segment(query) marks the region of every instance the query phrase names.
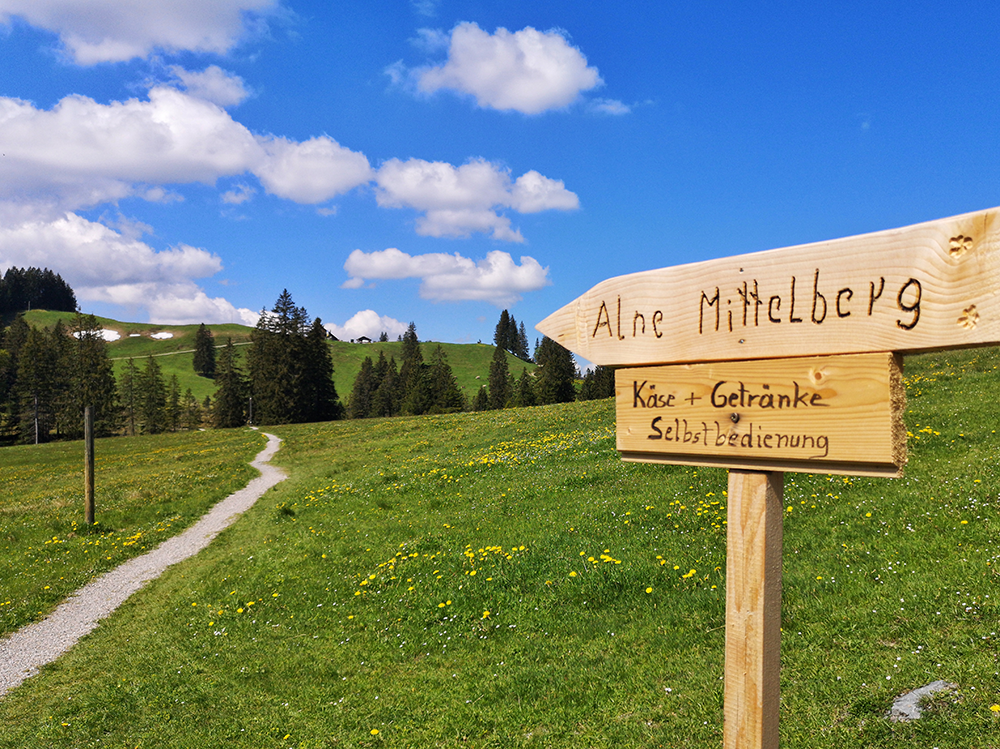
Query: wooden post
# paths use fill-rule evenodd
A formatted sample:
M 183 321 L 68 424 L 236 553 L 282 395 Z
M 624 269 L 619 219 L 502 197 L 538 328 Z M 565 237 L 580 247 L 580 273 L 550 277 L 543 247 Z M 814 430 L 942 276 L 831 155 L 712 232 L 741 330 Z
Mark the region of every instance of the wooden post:
M 779 732 L 781 573 L 783 505 L 783 473 L 731 469 L 729 473 L 728 490 L 726 647 L 724 697 L 724 749 L 777 749 Z
M 85 413 L 84 437 L 85 445 L 85 525 L 94 525 L 95 519 L 94 486 L 94 445 L 93 422 L 93 412 L 91 406 L 85 406 Z

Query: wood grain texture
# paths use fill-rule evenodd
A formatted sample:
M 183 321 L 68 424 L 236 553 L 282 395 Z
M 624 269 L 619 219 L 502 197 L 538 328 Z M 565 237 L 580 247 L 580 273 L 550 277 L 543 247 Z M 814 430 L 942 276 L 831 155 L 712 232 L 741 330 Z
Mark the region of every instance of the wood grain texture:
M 898 476 L 906 461 L 905 402 L 900 356 L 886 353 L 630 368 L 616 371 L 617 446 L 625 460 L 712 465 L 743 469 Z
M 725 680 L 724 685 L 724 749 L 778 749 L 780 679 L 781 569 L 783 507 L 783 477 L 781 473 L 731 470 L 729 474 L 728 499 Z
M 910 352 L 1000 344 L 1000 210 L 996 208 L 893 230 L 643 272 L 605 280 L 540 323 L 536 328 L 568 349 L 599 365 L 632 365 L 755 359 L 884 351 Z

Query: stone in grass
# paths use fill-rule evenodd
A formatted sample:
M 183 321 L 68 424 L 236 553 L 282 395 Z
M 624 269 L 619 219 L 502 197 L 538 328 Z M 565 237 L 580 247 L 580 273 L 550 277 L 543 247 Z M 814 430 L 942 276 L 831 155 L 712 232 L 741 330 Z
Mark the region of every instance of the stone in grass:
M 959 687 L 955 684 L 943 680 L 939 680 L 906 693 L 896 698 L 888 715 L 890 720 L 898 722 L 907 722 L 919 719 L 922 715 L 920 704 L 923 699 L 940 692 L 954 692 Z

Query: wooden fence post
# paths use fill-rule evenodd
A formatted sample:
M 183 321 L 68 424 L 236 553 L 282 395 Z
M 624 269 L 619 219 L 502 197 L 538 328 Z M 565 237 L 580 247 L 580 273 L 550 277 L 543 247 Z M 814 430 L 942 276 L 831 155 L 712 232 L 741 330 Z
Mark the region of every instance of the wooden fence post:
M 85 524 L 89 526 L 95 524 L 94 479 L 94 455 L 93 412 L 91 406 L 86 406 L 84 415 L 85 467 L 84 471 L 85 485 Z
M 725 676 L 724 691 L 724 749 L 777 749 L 779 732 L 780 656 L 783 496 L 783 473 L 730 469 L 728 482 Z

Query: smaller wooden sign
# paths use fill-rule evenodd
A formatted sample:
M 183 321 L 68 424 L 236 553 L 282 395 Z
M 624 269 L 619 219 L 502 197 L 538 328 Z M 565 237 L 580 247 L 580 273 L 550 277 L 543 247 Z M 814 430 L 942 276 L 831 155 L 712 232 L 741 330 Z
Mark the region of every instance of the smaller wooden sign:
M 751 470 L 898 476 L 906 460 L 906 435 L 903 420 L 905 401 L 900 356 L 889 353 L 629 368 L 616 371 L 617 446 L 623 460 L 692 465 L 710 465 Z

